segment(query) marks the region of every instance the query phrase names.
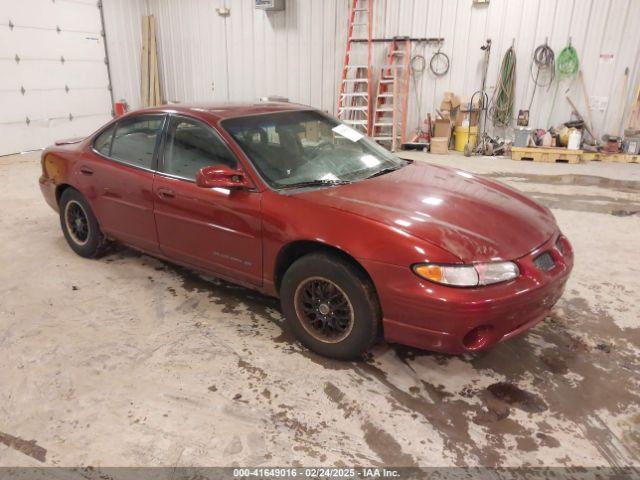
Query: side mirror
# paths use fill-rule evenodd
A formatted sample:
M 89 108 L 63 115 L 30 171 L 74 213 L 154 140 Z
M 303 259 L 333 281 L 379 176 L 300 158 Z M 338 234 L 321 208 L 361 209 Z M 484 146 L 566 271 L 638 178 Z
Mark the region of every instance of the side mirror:
M 215 165 L 202 168 L 196 175 L 196 185 L 203 188 L 217 188 L 234 189 L 251 188 L 252 186 L 243 171 L 232 169 L 226 166 L 220 165 Z

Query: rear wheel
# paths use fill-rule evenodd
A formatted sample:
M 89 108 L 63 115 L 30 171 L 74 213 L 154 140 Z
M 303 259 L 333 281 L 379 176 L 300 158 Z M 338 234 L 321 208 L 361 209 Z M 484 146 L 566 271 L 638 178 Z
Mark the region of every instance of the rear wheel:
M 302 257 L 292 264 L 285 274 L 280 291 L 282 308 L 289 328 L 303 344 L 315 352 L 328 357 L 340 359 L 354 359 L 362 355 L 374 342 L 380 324 L 381 314 L 375 290 L 368 277 L 348 262 L 336 255 L 321 253 L 314 253 Z
M 61 226 L 66 240 L 70 247 L 79 255 L 86 258 L 94 258 L 100 254 L 105 243 L 105 238 L 100 229 L 97 220 L 85 198 L 76 190 L 69 188 L 62 193 L 59 206 Z

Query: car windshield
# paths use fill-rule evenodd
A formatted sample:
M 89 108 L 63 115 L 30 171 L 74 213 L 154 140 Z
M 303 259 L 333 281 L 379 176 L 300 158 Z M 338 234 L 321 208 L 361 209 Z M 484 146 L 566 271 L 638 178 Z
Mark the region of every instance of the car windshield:
M 316 111 L 290 111 L 244 117 L 233 118 L 223 121 L 222 125 L 240 146 L 270 186 L 277 189 L 286 188 L 321 186 L 354 182 L 389 172 L 405 166 L 409 162 L 396 158 L 389 152 L 351 127 L 340 123 Z

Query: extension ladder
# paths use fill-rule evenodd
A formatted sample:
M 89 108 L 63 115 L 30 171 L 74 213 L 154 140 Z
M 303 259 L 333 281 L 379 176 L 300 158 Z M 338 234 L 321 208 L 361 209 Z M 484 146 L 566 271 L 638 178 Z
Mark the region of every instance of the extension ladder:
M 372 82 L 372 36 L 373 0 L 352 0 L 349 16 L 346 47 L 340 85 L 337 109 L 337 117 L 344 123 L 362 131 L 368 135 L 372 132 L 371 112 Z M 362 58 L 364 52 L 360 52 L 356 63 L 356 54 L 353 50 L 356 44 L 367 44 L 366 60 Z M 361 38 L 364 32 L 366 28 L 366 38 Z M 354 38 L 354 31 L 357 31 L 358 38 Z
M 409 88 L 410 60 L 411 40 L 407 37 L 394 37 L 388 51 L 386 66 L 382 68 L 377 88 L 373 117 L 373 139 L 381 143 L 390 143 L 392 151 L 396 150 L 399 143 L 406 143 L 406 128 Z

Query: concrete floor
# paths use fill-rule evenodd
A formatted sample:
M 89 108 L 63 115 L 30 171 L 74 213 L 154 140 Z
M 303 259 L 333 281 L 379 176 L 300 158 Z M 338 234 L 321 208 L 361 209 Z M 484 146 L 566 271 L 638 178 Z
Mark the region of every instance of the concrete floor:
M 76 256 L 65 244 L 56 216 L 42 200 L 38 187 L 39 153 L 0 158 L 0 462 L 0 466 L 53 465 L 123 466 L 128 465 L 430 465 L 573 466 L 640 465 L 640 179 L 640 165 L 595 163 L 582 165 L 538 164 L 499 159 L 412 154 L 490 176 L 521 189 L 550 207 L 575 248 L 576 266 L 566 292 L 549 317 L 535 329 L 482 354 L 457 357 L 440 355 L 379 343 L 365 362 L 347 363 L 325 360 L 305 350 L 282 331 L 277 301 L 213 279 L 208 279 L 118 246 L 102 259 L 89 261 Z

